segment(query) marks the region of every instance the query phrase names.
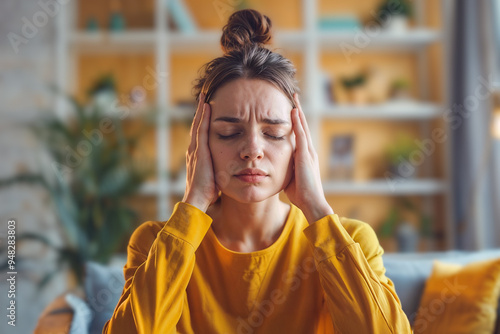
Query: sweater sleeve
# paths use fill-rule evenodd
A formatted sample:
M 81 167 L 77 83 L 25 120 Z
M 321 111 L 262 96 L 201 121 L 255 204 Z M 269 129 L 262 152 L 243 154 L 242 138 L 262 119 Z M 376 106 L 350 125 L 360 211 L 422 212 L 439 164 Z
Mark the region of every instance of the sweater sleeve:
M 386 277 L 382 259 L 383 250 L 379 243 L 375 232 L 369 224 L 357 220 L 347 219 L 340 220 L 336 213 L 322 218 L 304 229 L 304 233 L 312 246 L 314 251 L 314 255 L 322 286 L 325 292 L 327 305 L 336 333 L 399 333 L 412 333 L 408 319 L 402 308 L 392 281 Z
M 123 268 L 126 282 L 120 299 L 111 318 L 104 326 L 103 333 L 173 333 L 181 316 L 186 289 L 192 274 L 195 263 L 195 252 L 208 230 L 212 221 L 210 217 L 196 207 L 180 202 L 175 205 L 172 215 L 154 238 L 154 233 L 145 222 L 145 228 L 141 229 L 142 225 L 136 230 L 129 241 L 127 265 Z

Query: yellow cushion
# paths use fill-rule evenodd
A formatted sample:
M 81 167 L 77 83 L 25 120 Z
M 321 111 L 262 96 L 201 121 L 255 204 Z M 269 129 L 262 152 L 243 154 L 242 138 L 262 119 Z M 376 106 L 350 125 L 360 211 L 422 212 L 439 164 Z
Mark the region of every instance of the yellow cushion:
M 413 325 L 414 333 L 438 333 L 455 334 L 459 333 L 468 334 L 493 334 L 496 318 L 496 312 L 500 290 L 500 259 L 494 259 L 471 263 L 466 265 L 450 264 L 435 260 L 433 266 L 432 273 L 427 281 L 417 314 Z

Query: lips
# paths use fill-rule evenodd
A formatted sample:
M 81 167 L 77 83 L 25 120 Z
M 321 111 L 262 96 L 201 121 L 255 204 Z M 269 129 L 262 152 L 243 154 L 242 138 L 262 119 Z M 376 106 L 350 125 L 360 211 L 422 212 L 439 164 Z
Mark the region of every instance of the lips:
M 246 183 L 258 183 L 262 181 L 267 177 L 267 173 L 259 169 L 249 168 L 250 169 L 245 169 L 241 171 L 237 174 L 235 176 L 240 180 Z
M 266 176 L 267 174 L 267 173 L 259 169 L 253 168 L 248 168 L 241 171 L 237 174 L 236 174 L 237 176 L 246 175 L 255 175 Z

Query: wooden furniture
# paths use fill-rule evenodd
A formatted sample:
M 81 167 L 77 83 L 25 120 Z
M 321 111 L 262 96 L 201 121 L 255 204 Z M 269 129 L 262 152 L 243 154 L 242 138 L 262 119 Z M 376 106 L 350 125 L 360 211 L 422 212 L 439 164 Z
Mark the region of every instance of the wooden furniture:
M 33 334 L 58 334 L 69 333 L 73 316 L 73 310 L 65 299 L 66 292 L 52 301 L 44 310 L 40 315 Z M 82 294 L 80 294 L 81 298 Z
M 410 133 L 421 140 L 432 140 L 434 129 L 442 129 L 444 137 L 449 135 L 449 122 L 444 121 L 448 103 L 447 44 L 446 2 L 419 0 L 413 2 L 415 15 L 411 27 L 405 32 L 395 33 L 373 29 L 338 31 L 320 30 L 318 20 L 326 13 L 349 11 L 366 16 L 377 8 L 377 2 L 354 1 L 342 4 L 325 0 L 274 2 L 248 1 L 248 5 L 269 14 L 275 23 L 274 46 L 297 65 L 302 89 L 302 106 L 307 115 L 321 163 L 321 169 L 327 198 L 338 213 L 379 225 L 391 207 L 394 196 L 408 196 L 416 199 L 422 211 L 432 214 L 436 239 L 423 246 L 423 250 L 453 249 L 453 234 L 451 202 L 450 139 L 438 144 L 434 153 L 418 152 L 423 157 L 417 177 L 393 182 L 384 175 L 381 156 L 384 146 L 394 141 L 394 133 L 398 130 Z M 134 80 L 144 88 L 157 110 L 156 128 L 146 149 L 151 148 L 157 167 L 157 177 L 144 185 L 141 193 L 146 199 L 141 204 L 155 200 L 154 211 L 158 220 L 168 219 L 173 204 L 182 197 L 185 187 L 182 172 L 176 180 L 169 177 L 182 162 L 187 144 L 187 131 L 176 129 L 175 123 L 180 120 L 188 121 L 195 111 L 191 108 L 179 107 L 178 103 L 188 95 L 200 65 L 221 53 L 219 43 L 222 27 L 228 14 L 219 12 L 213 3 L 185 1 L 202 29 L 190 35 L 168 29 L 169 21 L 163 0 L 147 0 L 139 9 L 125 6 L 136 6 L 124 3 L 122 8 L 130 25 L 126 31 L 109 33 L 101 27 L 100 32 L 88 32 L 82 29 L 87 18 L 92 14 L 106 20 L 105 6 L 98 1 L 72 2 L 65 5 L 58 17 L 57 67 L 56 80 L 59 86 L 67 87 L 76 92 L 85 91 L 84 84 L 89 81 L 89 73 L 97 69 L 114 69 L 122 86 L 127 89 Z M 336 75 L 346 68 L 361 67 L 367 64 L 401 66 L 397 70 L 412 77 L 414 103 L 400 105 L 371 103 L 363 105 L 341 104 L 331 105 L 323 103 L 318 93 L 323 90 L 323 75 Z M 356 136 L 355 151 L 357 169 L 353 180 L 335 181 L 328 179 L 328 160 L 332 133 L 351 132 Z M 57 110 L 61 116 L 65 114 L 63 101 L 57 101 Z M 285 2 L 288 11 L 281 10 Z

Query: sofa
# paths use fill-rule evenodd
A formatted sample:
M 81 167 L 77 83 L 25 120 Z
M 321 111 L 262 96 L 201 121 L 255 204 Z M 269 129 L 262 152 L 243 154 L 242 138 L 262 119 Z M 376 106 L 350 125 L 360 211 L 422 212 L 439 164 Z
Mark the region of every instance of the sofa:
M 38 334 L 59 333 L 82 334 L 100 334 L 105 323 L 111 316 L 122 292 L 124 282 L 122 265 L 105 266 L 92 262 L 88 262 L 86 268 L 85 281 L 82 293 L 69 292 L 62 295 L 49 304 L 40 317 L 34 333 Z M 386 276 L 393 281 L 404 311 L 413 325 L 426 282 L 432 271 L 434 260 L 465 265 L 473 262 L 490 259 L 500 258 L 500 248 L 491 250 L 471 251 L 452 251 L 421 253 L 387 253 L 383 255 L 384 265 L 386 269 Z M 498 308 L 494 334 L 500 334 L 500 313 Z

